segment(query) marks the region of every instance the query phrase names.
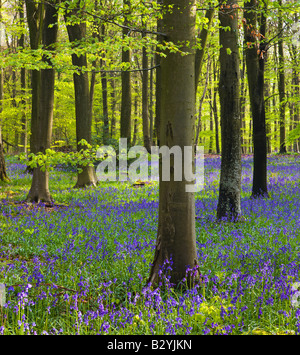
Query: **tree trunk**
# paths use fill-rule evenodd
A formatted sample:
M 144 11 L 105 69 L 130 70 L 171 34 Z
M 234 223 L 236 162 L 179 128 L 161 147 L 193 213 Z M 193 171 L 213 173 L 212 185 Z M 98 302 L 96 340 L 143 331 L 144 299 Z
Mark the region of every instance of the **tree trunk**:
M 112 77 L 110 81 L 111 87 L 111 95 L 110 93 L 111 99 L 111 123 L 110 132 L 110 136 L 112 139 L 115 133 L 116 120 L 115 115 L 116 102 L 115 87 L 115 79 L 113 78 Z
M 0 121 L 0 180 L 4 181 L 8 181 L 9 180 L 7 176 L 6 169 L 3 147 L 2 134 L 2 118 Z M 3 105 L 3 70 L 4 69 L 0 68 L 0 113 L 2 113 Z M 0 23 L 2 20 L 2 0 L 0 0 Z M 0 51 L 2 51 L 2 47 L 1 38 L 0 36 Z
M 266 27 L 266 17 L 261 13 L 261 25 L 260 34 L 264 37 L 260 42 L 259 51 L 257 51 L 256 30 L 257 32 L 257 12 L 253 11 L 253 9 L 257 9 L 256 0 L 250 0 L 250 3 L 245 3 L 245 7 L 249 6 L 251 11 L 246 10 L 244 16 L 246 20 L 246 23 L 244 27 L 245 41 L 247 45 L 245 49 L 247 70 L 248 81 L 250 101 L 253 124 L 253 138 L 254 160 L 253 178 L 252 193 L 252 197 L 268 197 L 267 182 L 267 148 L 266 125 L 265 109 L 264 90 L 264 72 L 265 60 L 264 55 Z
M 246 96 L 247 92 L 245 82 L 245 72 L 246 66 L 245 55 L 243 55 L 242 65 L 242 69 L 241 78 L 242 78 L 241 83 L 241 150 L 242 154 L 245 154 L 246 152 L 246 144 L 244 137 L 244 133 L 246 125 L 245 123 L 246 103 Z
M 286 137 L 285 126 L 285 111 L 286 107 L 285 96 L 285 82 L 284 59 L 283 36 L 283 28 L 282 9 L 281 11 L 282 4 L 282 0 L 279 0 L 278 3 L 280 7 L 279 11 L 278 26 L 279 35 L 278 36 L 279 40 L 278 41 L 278 47 L 279 69 L 279 78 L 278 82 L 279 98 L 280 104 L 279 102 L 280 118 L 279 117 L 280 124 L 280 153 L 283 154 L 287 153 L 285 141 Z
M 241 211 L 240 197 L 241 189 L 241 152 L 240 89 L 240 78 L 238 36 L 238 21 L 237 0 L 226 0 L 225 5 L 221 5 L 219 16 L 221 28 L 220 29 L 220 75 L 219 90 L 221 110 L 221 128 L 222 150 L 221 173 L 220 179 L 219 196 L 217 210 L 217 220 L 237 221 L 240 219 Z M 225 32 L 224 27 L 229 27 L 230 29 Z
M 96 77 L 97 59 L 92 62 L 92 67 L 90 85 L 90 89 L 89 96 L 90 104 L 91 120 L 93 123 L 94 112 L 93 108 L 94 104 L 94 98 L 96 81 Z M 98 22 L 97 23 L 95 19 L 92 28 L 93 28 L 92 35 L 92 37 L 96 40 L 101 41 L 102 37 L 99 33 L 99 26 L 97 26 Z M 96 12 L 99 11 L 98 2 L 99 1 L 95 0 L 94 3 L 95 8 L 94 6 Z
M 109 124 L 108 103 L 108 89 L 107 78 L 107 74 L 103 71 L 101 74 L 102 95 L 102 99 L 103 117 L 103 144 L 106 145 L 108 144 L 109 136 Z M 105 26 L 103 23 L 101 26 L 101 40 L 104 41 L 105 33 Z M 103 60 L 101 57 L 101 63 L 100 67 L 103 68 Z M 103 54 L 103 58 L 105 58 L 105 54 Z
M 25 0 L 27 17 L 28 26 L 29 28 L 30 46 L 32 50 L 37 50 L 41 42 L 43 25 L 44 9 L 42 4 L 35 5 L 35 3 L 29 0 Z M 38 131 L 37 125 L 38 125 L 39 98 L 40 93 L 41 71 L 39 70 L 32 70 L 31 75 L 31 93 L 32 97 L 31 108 L 31 125 L 30 148 L 30 152 L 36 154 L 38 151 L 38 145 L 37 143 L 38 137 L 36 136 Z
M 121 75 L 122 85 L 121 111 L 120 124 L 120 138 L 127 138 L 127 144 L 130 145 L 131 143 L 131 83 L 131 75 L 130 71 L 123 71 Z M 129 49 L 122 48 L 122 63 L 131 63 L 131 53 Z M 130 12 L 130 0 L 124 0 L 123 3 L 126 8 L 124 14 L 125 18 L 124 22 L 124 26 L 128 26 L 128 21 L 127 16 Z M 123 39 L 130 34 L 129 29 L 123 27 Z
M 20 141 L 22 147 L 22 151 L 27 154 L 27 129 L 26 108 L 26 97 L 25 99 L 26 93 L 26 70 L 25 68 L 21 68 L 21 91 L 22 95 L 21 104 L 22 115 L 21 120 L 21 129 L 22 127 Z M 20 0 L 19 7 L 19 13 L 21 24 L 23 24 L 24 18 L 24 0 Z M 25 35 L 21 34 L 19 42 L 19 46 L 24 49 L 25 47 Z
M 214 83 L 214 87 L 213 104 L 213 108 L 215 127 L 215 131 L 216 149 L 216 153 L 219 154 L 220 154 L 219 134 L 219 121 L 218 117 L 217 98 L 218 88 L 216 84 L 217 79 L 217 75 L 219 75 L 219 69 L 217 72 L 215 60 L 213 60 L 213 67 Z
M 149 115 L 150 133 L 150 144 L 152 147 L 153 143 L 153 123 L 154 125 L 153 118 L 153 70 L 151 70 L 150 73 L 150 79 L 149 94 L 150 98 L 149 99 Z M 153 67 L 154 63 L 153 56 L 151 59 L 151 67 Z
M 154 131 L 154 135 L 156 138 L 157 142 L 157 146 L 160 146 L 160 133 L 161 101 L 161 66 L 160 68 L 161 60 L 161 56 L 158 54 L 155 55 L 156 67 L 157 65 L 156 72 L 156 77 L 155 96 L 156 100 L 155 113 Z M 157 19 L 157 30 L 158 32 L 162 32 L 162 25 L 163 27 L 162 19 L 158 18 L 160 19 Z M 161 35 L 157 35 L 157 40 L 160 44 L 163 40 L 163 39 Z M 163 0 L 157 0 L 157 4 L 161 5 L 163 4 Z M 159 51 L 159 49 L 156 50 Z
M 292 129 L 296 129 L 297 126 L 300 122 L 300 108 L 299 104 L 300 90 L 300 81 L 299 72 L 297 69 L 299 65 L 298 54 L 297 48 L 296 46 L 292 44 L 290 48 L 290 55 L 292 59 L 292 102 L 291 106 L 292 110 L 291 116 L 292 122 Z M 296 153 L 300 151 L 300 139 L 296 139 L 293 143 L 293 151 Z M 298 15 L 295 15 L 295 23 L 297 23 L 298 19 Z
M 132 146 L 135 146 L 136 144 L 138 132 L 138 96 L 138 83 L 136 80 L 135 91 L 136 91 L 134 97 L 134 129 L 133 133 Z
M 267 145 L 267 153 L 270 154 L 271 154 L 272 150 L 271 143 L 271 126 L 269 118 L 271 113 L 271 109 L 270 92 L 270 81 L 269 79 L 265 79 L 265 97 L 266 97 L 265 101 L 266 121 L 266 125 Z M 265 61 L 267 64 L 268 60 L 268 53 L 266 53 Z
M 0 180 L 6 182 L 10 181 L 9 180 L 8 175 L 7 177 L 6 166 L 5 159 L 4 155 L 2 139 L 1 138 L 0 149 Z M 0 127 L 0 134 L 2 133 Z
M 2 121 L 1 119 L 0 126 L 0 180 L 3 181 L 9 181 L 6 171 L 6 166 L 5 161 L 3 148 L 2 133 Z M 0 72 L 0 113 L 2 112 L 3 102 L 3 70 L 1 67 Z M 0 3 L 0 10 L 1 8 L 1 1 Z
M 208 85 L 209 76 L 210 66 L 210 58 L 208 55 L 207 69 L 206 73 L 205 84 L 204 89 L 202 95 L 200 99 L 199 106 L 198 124 L 197 125 L 195 142 L 195 146 L 199 145 L 198 144 L 199 135 L 201 130 L 201 123 L 202 109 L 203 103 L 205 98 Z
M 142 110 L 143 132 L 143 136 L 144 146 L 150 154 L 151 151 L 150 134 L 149 127 L 150 129 L 149 120 L 149 112 L 148 91 L 148 80 L 149 76 L 147 70 L 143 70 L 142 73 Z M 148 68 L 148 59 L 145 46 L 144 48 L 143 46 L 142 53 L 142 69 L 144 69 Z M 142 37 L 145 37 L 144 33 Z
M 160 145 L 169 147 L 178 146 L 183 150 L 185 146 L 193 147 L 195 103 L 195 56 L 191 48 L 195 37 L 195 1 L 185 0 L 178 0 L 175 5 L 172 0 L 165 0 L 164 5 L 167 10 L 169 5 L 174 5 L 172 12 L 166 11 L 163 18 L 163 30 L 167 35 L 167 40 L 176 44 L 181 43 L 191 43 L 191 47 L 182 49 L 191 53 L 184 56 L 177 53 L 167 53 L 166 58 L 161 58 L 161 81 L 162 85 L 161 102 Z M 195 201 L 193 192 L 186 192 L 186 187 L 192 184 L 183 177 L 182 181 L 175 181 L 174 159 L 170 161 L 170 181 L 162 181 L 162 165 L 160 160 L 159 201 L 159 216 L 158 229 L 155 253 L 149 280 L 151 284 L 158 285 L 162 278 L 169 275 L 171 284 L 178 285 L 186 276 L 188 267 L 195 268 L 195 274 L 193 278 L 188 272 L 187 283 L 190 284 L 199 278 L 198 263 L 196 248 L 195 223 Z M 163 276 L 160 275 L 159 270 L 170 261 L 172 270 L 163 270 Z
M 210 133 L 209 150 L 209 154 L 212 154 L 213 152 L 213 147 L 214 129 L 214 122 L 213 111 L 213 107 L 214 106 L 210 105 Z M 210 83 L 209 96 L 209 97 L 210 103 L 211 103 L 213 99 L 213 87 Z M 210 74 L 210 82 L 212 76 L 210 72 Z
M 76 128 L 77 149 L 79 151 L 86 148 L 86 146 L 78 143 L 84 139 L 89 144 L 91 144 L 91 136 L 92 116 L 90 98 L 89 82 L 88 73 L 85 71 L 80 71 L 80 74 L 74 73 L 73 76 L 75 95 Z M 65 13 L 65 20 L 67 24 L 67 29 L 70 42 L 75 43 L 76 41 L 80 41 L 84 39 L 86 35 L 86 23 L 82 22 L 79 24 L 70 24 L 69 22 L 74 10 L 70 13 Z M 82 171 L 78 173 L 77 180 L 75 188 L 80 188 L 88 186 L 96 186 L 96 176 L 94 166 L 81 166 Z M 72 64 L 77 67 L 85 69 L 87 66 L 87 59 L 86 54 L 80 55 L 73 53 L 72 56 Z
M 17 107 L 16 97 L 17 85 L 17 80 L 16 73 L 13 69 L 12 74 L 12 97 L 11 95 L 12 102 L 12 106 L 16 111 Z M 14 143 L 13 152 L 16 154 L 18 154 L 19 148 L 19 130 L 18 128 L 20 124 L 19 123 L 19 118 L 18 114 L 15 118 L 15 123 L 14 123 L 16 128 L 14 134 Z
M 34 137 L 33 144 L 34 152 L 40 152 L 45 154 L 46 149 L 49 149 L 51 144 L 53 116 L 54 96 L 55 69 L 44 69 L 40 71 L 40 82 L 38 86 L 39 90 L 39 100 L 37 103 L 37 121 L 35 127 L 36 131 L 31 133 Z M 58 12 L 56 6 L 56 2 L 44 4 L 44 9 L 41 10 L 42 20 L 40 23 L 43 24 L 42 33 L 42 45 L 49 50 L 53 49 L 53 45 L 57 42 L 57 33 L 58 29 L 57 22 L 57 16 Z M 32 202 L 42 202 L 51 203 L 52 200 L 49 189 L 49 175 L 47 171 L 42 171 L 40 167 L 38 167 L 33 169 L 33 175 L 31 187 L 27 197 L 27 201 Z M 52 64 L 49 58 L 45 57 L 42 59 L 50 65 Z
M 297 68 L 293 68 L 293 74 L 292 72 L 293 80 L 292 78 L 293 84 L 293 97 L 295 98 L 299 98 L 300 96 L 300 81 L 299 74 L 296 69 Z M 293 129 L 295 129 L 300 123 L 300 112 L 299 101 L 298 104 L 293 103 L 294 112 L 293 119 L 294 124 Z M 300 152 L 300 139 L 298 139 L 294 141 L 294 152 Z
M 214 7 L 211 8 L 207 10 L 206 9 L 205 18 L 207 19 L 207 23 L 202 27 L 201 31 L 198 36 L 199 41 L 201 46 L 201 48 L 197 48 L 195 56 L 195 84 L 196 90 L 195 90 L 197 93 L 197 88 L 199 80 L 199 78 L 201 74 L 202 65 L 206 47 L 207 40 L 209 35 L 209 29 L 211 25 L 213 19 L 214 11 Z

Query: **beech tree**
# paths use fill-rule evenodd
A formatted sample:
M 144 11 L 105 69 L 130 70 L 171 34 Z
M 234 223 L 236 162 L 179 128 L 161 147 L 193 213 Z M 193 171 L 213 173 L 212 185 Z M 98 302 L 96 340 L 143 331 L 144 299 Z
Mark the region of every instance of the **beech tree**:
M 50 67 L 46 69 L 36 70 L 32 70 L 32 107 L 31 130 L 31 152 L 36 154 L 40 152 L 45 154 L 46 150 L 50 148 L 52 132 L 54 93 L 55 70 L 51 68 L 52 64 L 50 57 L 44 54 L 43 59 Z M 37 4 L 31 0 L 26 0 L 27 18 L 29 27 L 31 48 L 37 50 L 41 36 L 43 47 L 53 55 L 54 53 L 54 46 L 57 40 L 57 31 L 58 11 L 56 6 L 60 0 L 53 0 L 46 3 L 41 3 Z M 42 169 L 39 165 L 33 169 L 33 176 L 30 190 L 27 197 L 27 201 L 32 202 L 45 202 L 50 203 L 52 200 L 49 189 L 49 171 Z
M 122 90 L 121 109 L 120 126 L 120 130 L 121 138 L 126 138 L 129 146 L 131 142 L 131 102 L 132 98 L 131 91 L 131 75 L 130 71 L 122 71 L 121 77 L 122 83 Z M 127 17 L 130 13 L 130 4 L 131 6 L 130 0 L 124 0 L 123 2 L 125 9 L 124 13 L 124 17 L 123 38 L 130 34 L 130 29 L 126 27 L 128 26 L 128 21 Z M 131 52 L 129 48 L 122 48 L 122 63 L 129 64 L 130 66 L 131 56 Z
M 8 179 L 6 171 L 6 168 L 4 155 L 2 137 L 2 118 L 0 121 L 0 179 L 3 181 L 7 181 Z M 2 113 L 3 97 L 3 70 L 1 67 L 0 72 L 0 113 Z M 2 6 L 2 0 L 0 0 L 0 21 L 2 20 L 2 16 L 1 12 Z M 3 43 L 1 43 L 2 38 L 1 37 L 1 32 L 0 35 L 0 51 L 2 51 L 2 47 Z
M 25 109 L 26 103 L 25 95 L 26 93 L 26 72 L 27 72 L 25 68 L 21 68 L 21 86 L 22 96 L 23 96 L 21 100 L 22 112 L 21 127 L 22 125 L 21 138 L 21 143 L 23 152 L 27 153 L 27 129 L 26 108 Z M 21 25 L 24 26 L 24 0 L 20 0 L 19 3 L 19 14 Z M 19 45 L 21 48 L 25 48 L 25 35 L 26 34 L 22 33 L 19 39 Z
M 266 22 L 267 20 L 265 15 L 266 7 L 265 5 L 260 16 L 260 29 L 258 29 L 258 23 L 257 19 L 258 13 L 258 2 L 255 0 L 250 0 L 250 2 L 245 2 L 245 9 L 244 16 L 245 20 L 244 25 L 245 48 L 247 71 L 248 83 L 253 125 L 253 138 L 254 160 L 253 178 L 252 193 L 252 197 L 268 197 L 267 182 L 267 147 L 266 124 L 264 86 L 264 75 L 266 44 Z
M 241 191 L 241 130 L 240 107 L 240 65 L 238 41 L 238 0 L 226 0 L 220 7 L 219 12 L 220 28 L 219 32 L 221 49 L 220 50 L 220 74 L 219 91 L 221 111 L 221 140 L 222 146 L 221 157 L 221 171 L 217 212 L 217 219 L 222 220 L 235 221 L 239 220 L 241 213 L 240 195 Z
M 279 101 L 280 101 L 279 106 L 280 116 L 279 120 L 280 128 L 280 146 L 279 153 L 283 154 L 287 153 L 286 145 L 285 141 L 286 137 L 286 124 L 285 120 L 286 102 L 285 72 L 284 63 L 283 27 L 282 3 L 282 0 L 279 0 L 278 3 L 280 7 L 278 10 L 279 14 L 278 15 L 278 46 L 279 71 L 278 81 Z
M 155 115 L 154 130 L 154 134 L 156 137 L 157 144 L 159 147 L 160 143 L 159 139 L 160 135 L 160 127 L 161 105 L 161 70 L 160 66 L 161 58 L 159 54 L 155 54 L 155 63 L 157 67 L 156 70 L 156 76 L 155 97 L 156 101 L 155 108 Z M 157 20 L 157 31 L 160 32 L 162 31 L 163 22 L 160 16 Z M 159 33 L 157 36 L 157 40 L 160 44 L 163 40 L 162 36 Z M 163 2 L 162 0 L 157 0 L 157 4 L 162 7 Z
M 142 109 L 143 131 L 143 138 L 144 146 L 150 154 L 151 150 L 151 146 L 152 144 L 150 138 L 149 114 L 149 107 L 148 98 L 149 94 L 148 85 L 148 79 L 149 75 L 148 74 L 148 70 L 144 70 L 142 73 Z M 148 68 L 148 58 L 147 54 L 146 49 L 147 48 L 143 47 L 142 52 L 142 68 Z M 146 25 L 143 21 L 143 27 L 144 25 L 146 30 Z M 145 34 L 143 32 L 142 37 L 145 37 Z
M 75 95 L 76 128 L 77 151 L 79 151 L 86 148 L 86 146 L 80 143 L 83 139 L 89 144 L 91 144 L 91 138 L 92 116 L 90 94 L 89 79 L 88 72 L 84 70 L 87 68 L 87 54 L 80 54 L 72 53 L 72 64 L 79 69 L 79 73 L 74 72 L 73 76 Z M 79 23 L 72 23 L 72 15 L 77 15 L 80 8 L 80 4 L 78 0 L 74 0 L 73 3 L 74 8 L 70 9 L 70 7 L 67 3 L 67 9 L 65 15 L 65 19 L 67 26 L 67 30 L 70 42 L 74 44 L 84 40 L 86 36 L 86 22 L 82 21 Z M 78 173 L 77 180 L 75 187 L 96 186 L 96 176 L 94 167 L 88 165 L 86 166 L 81 166 L 81 172 Z
M 164 40 L 173 42 L 176 46 L 180 45 L 180 49 L 188 54 L 166 52 L 166 57 L 161 59 L 161 98 L 160 135 L 159 139 L 160 145 L 169 147 L 178 146 L 183 150 L 183 146 L 193 146 L 194 132 L 195 90 L 195 54 L 192 48 L 195 38 L 195 18 L 196 14 L 195 1 L 187 0 L 164 0 L 163 5 L 163 18 L 162 29 L 166 36 Z M 174 181 L 174 159 L 170 161 L 170 181 L 162 181 L 162 166 L 160 160 L 159 203 L 159 219 L 155 253 L 153 262 L 150 272 L 149 282 L 154 285 L 159 283 L 160 279 L 159 271 L 166 262 L 172 261 L 170 276 L 170 282 L 176 285 L 185 277 L 188 267 L 197 269 L 198 263 L 196 247 L 195 220 L 195 200 L 194 193 L 185 191 L 186 186 L 192 184 L 183 177 L 181 181 Z M 198 273 L 194 276 L 193 281 L 199 277 Z M 171 6 L 173 11 L 168 11 Z

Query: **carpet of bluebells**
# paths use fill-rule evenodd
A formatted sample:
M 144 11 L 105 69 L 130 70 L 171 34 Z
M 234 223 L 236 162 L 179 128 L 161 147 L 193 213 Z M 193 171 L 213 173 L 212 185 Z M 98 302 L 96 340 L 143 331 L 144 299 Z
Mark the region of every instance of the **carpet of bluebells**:
M 42 205 L 32 205 L 23 203 L 29 190 L 31 177 L 14 156 L 7 159 L 7 169 L 11 182 L 0 186 L 1 209 L 0 218 L 0 283 L 6 284 L 6 303 L 0 310 L 0 334 L 123 334 L 127 335 L 150 334 L 300 334 L 300 293 L 297 288 L 300 277 L 300 156 L 285 155 L 268 157 L 268 185 L 270 199 L 251 199 L 252 169 L 253 161 L 251 156 L 242 157 L 242 210 L 246 221 L 237 223 L 217 223 L 215 219 L 220 171 L 220 157 L 209 156 L 205 158 L 205 189 L 196 194 L 196 224 L 198 255 L 204 281 L 190 290 L 183 286 L 175 289 L 165 280 L 164 287 L 153 289 L 146 284 L 154 253 L 158 214 L 158 187 L 156 183 L 138 187 L 128 183 L 101 183 L 97 188 L 73 189 L 76 179 L 75 173 L 63 168 L 51 171 L 50 189 L 57 205 L 53 208 Z M 165 267 L 172 268 L 171 260 Z

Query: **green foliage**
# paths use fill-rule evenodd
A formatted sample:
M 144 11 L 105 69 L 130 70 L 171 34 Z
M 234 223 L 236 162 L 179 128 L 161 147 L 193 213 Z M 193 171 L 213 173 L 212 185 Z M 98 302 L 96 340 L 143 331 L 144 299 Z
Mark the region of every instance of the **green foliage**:
M 51 171 L 57 166 L 63 164 L 75 167 L 78 167 L 78 172 L 82 171 L 81 167 L 86 166 L 93 166 L 94 162 L 100 160 L 96 156 L 96 152 L 99 147 L 94 148 L 83 139 L 78 144 L 84 148 L 78 151 L 74 152 L 58 152 L 53 149 L 46 149 L 45 153 L 40 152 L 36 154 L 31 153 L 27 156 L 23 153 L 18 156 L 21 162 L 32 168 L 40 167 L 41 171 Z
M 299 123 L 295 129 L 290 131 L 289 134 L 287 141 L 287 143 L 291 143 L 300 138 L 300 125 Z

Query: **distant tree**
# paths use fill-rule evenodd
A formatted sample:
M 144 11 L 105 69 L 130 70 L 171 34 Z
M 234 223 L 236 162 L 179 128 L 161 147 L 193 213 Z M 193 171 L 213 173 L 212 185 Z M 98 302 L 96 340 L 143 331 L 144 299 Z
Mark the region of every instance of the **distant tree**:
M 299 103 L 300 93 L 300 85 L 299 62 L 300 64 L 299 57 L 299 49 L 293 42 L 289 47 L 289 52 L 292 59 L 292 78 L 291 82 L 292 86 L 291 91 L 292 98 L 292 102 L 290 107 L 290 111 L 292 120 L 292 129 L 296 129 L 300 123 L 300 107 Z M 293 148 L 294 152 L 300 152 L 300 139 L 295 138 L 293 144 Z M 294 20 L 295 24 L 299 23 L 299 18 L 298 14 L 294 14 Z
M 202 67 L 203 60 L 205 52 L 207 42 L 209 35 L 209 29 L 212 23 L 213 18 L 215 10 L 214 7 L 212 7 L 207 10 L 206 9 L 205 17 L 207 21 L 207 22 L 204 26 L 203 24 L 201 31 L 199 31 L 198 38 L 199 42 L 201 46 L 200 48 L 198 47 L 196 51 L 195 58 L 195 80 L 196 90 L 198 85 Z M 209 2 L 209 6 L 211 5 Z
M 102 71 L 101 74 L 102 95 L 102 100 L 103 120 L 103 144 L 106 145 L 108 144 L 109 136 L 109 124 L 108 103 L 108 84 L 107 75 L 105 71 Z M 100 35 L 101 40 L 104 40 L 105 32 L 105 24 L 102 24 L 100 28 Z M 102 67 L 105 60 L 105 54 L 103 54 L 103 58 L 100 59 L 100 63 L 101 67 Z
M 229 221 L 235 221 L 239 220 L 241 213 L 240 195 L 241 191 L 241 131 L 240 108 L 240 65 L 238 41 L 238 0 L 228 0 L 221 5 L 219 10 L 220 30 L 220 74 L 219 91 L 221 111 L 221 136 L 222 150 L 221 171 L 217 212 L 217 220 L 225 219 Z

